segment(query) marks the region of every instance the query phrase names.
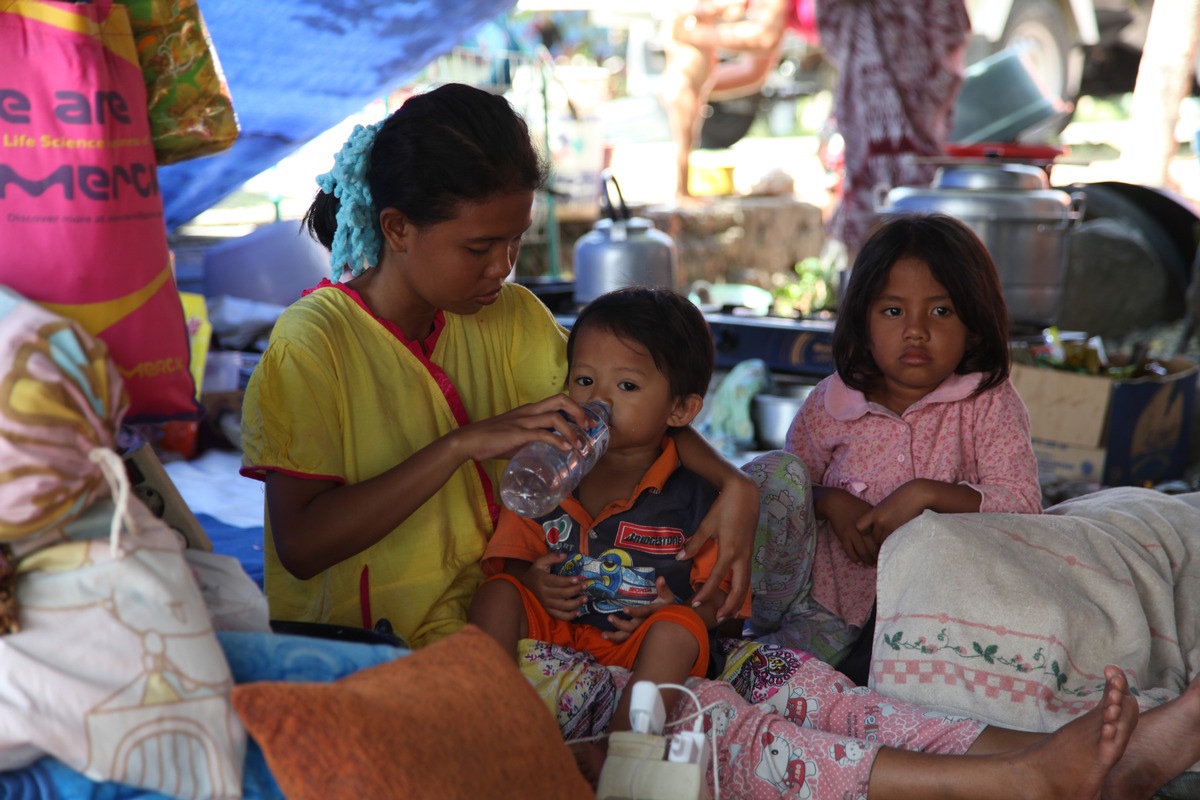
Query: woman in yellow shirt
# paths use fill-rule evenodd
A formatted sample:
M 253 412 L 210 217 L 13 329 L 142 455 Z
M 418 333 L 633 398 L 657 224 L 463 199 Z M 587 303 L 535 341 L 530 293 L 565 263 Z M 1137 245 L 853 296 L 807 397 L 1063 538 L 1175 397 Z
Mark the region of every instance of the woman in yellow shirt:
M 568 447 L 575 441 L 560 409 L 582 420 L 582 410 L 565 395 L 565 332 L 532 293 L 508 280 L 530 220 L 533 197 L 546 178 L 546 166 L 532 145 L 526 125 L 502 97 L 453 83 L 410 99 L 381 124 L 355 128 L 304 220 L 311 234 L 332 251 L 333 275 L 283 312 L 246 391 L 243 414 L 243 474 L 265 481 L 265 582 L 272 618 L 371 628 L 382 618 L 415 647 L 426 644 L 461 627 L 473 592 L 482 578 L 479 563 L 498 514 L 498 481 L 505 457 L 535 438 Z M 723 491 L 694 550 L 716 534 L 721 575 L 732 571 L 734 590 L 722 610 L 726 617 L 740 609 L 748 581 L 750 547 L 759 511 L 755 484 L 688 429 L 678 439 L 685 463 Z

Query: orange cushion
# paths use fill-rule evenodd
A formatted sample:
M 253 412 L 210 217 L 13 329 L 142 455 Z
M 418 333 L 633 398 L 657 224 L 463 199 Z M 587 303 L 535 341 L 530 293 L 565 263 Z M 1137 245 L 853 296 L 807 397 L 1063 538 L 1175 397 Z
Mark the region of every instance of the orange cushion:
M 240 684 L 233 688 L 233 704 L 247 729 L 261 747 L 274 777 L 289 800 L 326 800 L 331 797 L 378 797 L 481 798 L 509 792 L 524 798 L 592 798 L 594 793 L 580 774 L 551 714 L 515 663 L 492 638 L 472 625 L 408 656 L 368 668 L 331 683 L 263 682 Z

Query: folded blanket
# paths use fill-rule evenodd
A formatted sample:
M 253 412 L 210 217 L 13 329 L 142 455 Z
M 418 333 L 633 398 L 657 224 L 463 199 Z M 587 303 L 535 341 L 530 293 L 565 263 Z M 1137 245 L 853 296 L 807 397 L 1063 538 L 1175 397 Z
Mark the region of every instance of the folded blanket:
M 1120 487 L 1101 491 L 1053 506 L 1045 515 L 976 514 L 944 515 L 928 511 L 896 532 L 881 548 L 878 573 L 878 611 L 870 685 L 895 697 L 1012 728 L 1051 731 L 1095 705 L 1103 690 L 1103 667 L 1111 662 L 1125 668 L 1143 711 L 1178 695 L 1200 669 L 1200 493 L 1174 496 L 1140 488 Z

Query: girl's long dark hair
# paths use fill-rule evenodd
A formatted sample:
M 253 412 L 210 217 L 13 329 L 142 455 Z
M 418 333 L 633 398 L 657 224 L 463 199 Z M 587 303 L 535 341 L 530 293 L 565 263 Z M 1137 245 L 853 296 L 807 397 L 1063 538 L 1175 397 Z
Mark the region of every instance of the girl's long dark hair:
M 390 207 L 400 211 L 419 228 L 455 218 L 460 204 L 482 202 L 498 194 L 539 189 L 548 176 L 548 166 L 532 143 L 526 123 L 505 98 L 464 84 L 448 84 L 409 98 L 384 122 L 372 145 L 367 180 L 376 213 Z M 320 190 L 302 221 L 316 241 L 331 248 L 336 227 L 337 197 Z
M 832 345 L 834 362 L 840 377 L 848 386 L 867 393 L 882 375 L 870 352 L 868 315 L 872 304 L 886 284 L 889 269 L 900 259 L 913 258 L 925 262 L 936 280 L 947 289 L 956 311 L 973 338 L 955 372 L 961 374 L 976 372 L 985 373 L 976 393 L 1000 384 L 1010 376 L 1009 317 L 995 263 L 979 236 L 961 220 L 942 214 L 900 216 L 887 221 L 868 238 L 854 262 L 845 296 L 839 304 Z

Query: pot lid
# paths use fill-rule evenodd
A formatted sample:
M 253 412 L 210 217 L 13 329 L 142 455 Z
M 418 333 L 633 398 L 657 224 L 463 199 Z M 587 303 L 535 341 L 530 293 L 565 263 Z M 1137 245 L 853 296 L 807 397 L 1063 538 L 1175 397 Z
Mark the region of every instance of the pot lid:
M 931 186 L 938 189 L 1035 191 L 1049 189 L 1049 182 L 1045 171 L 1037 166 L 1017 163 L 966 163 L 942 166 L 937 171 Z
M 913 213 L 943 213 L 963 219 L 1002 221 L 1060 222 L 1071 216 L 1072 198 L 1067 192 L 1051 188 L 1045 170 L 1033 165 L 1014 163 L 964 163 L 944 165 L 938 168 L 930 187 L 897 187 L 886 192 L 886 199 L 877 195 L 876 212 L 880 214 Z

